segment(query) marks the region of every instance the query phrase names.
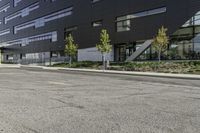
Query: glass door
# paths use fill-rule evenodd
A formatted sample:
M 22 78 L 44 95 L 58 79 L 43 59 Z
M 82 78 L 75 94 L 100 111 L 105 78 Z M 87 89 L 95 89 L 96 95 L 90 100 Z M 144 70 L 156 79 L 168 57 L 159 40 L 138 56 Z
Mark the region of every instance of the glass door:
M 115 47 L 115 54 L 114 58 L 115 56 L 115 61 L 118 62 L 123 62 L 124 61 L 135 52 L 136 48 L 136 47 L 135 43 L 125 43 L 121 44 L 116 44 Z

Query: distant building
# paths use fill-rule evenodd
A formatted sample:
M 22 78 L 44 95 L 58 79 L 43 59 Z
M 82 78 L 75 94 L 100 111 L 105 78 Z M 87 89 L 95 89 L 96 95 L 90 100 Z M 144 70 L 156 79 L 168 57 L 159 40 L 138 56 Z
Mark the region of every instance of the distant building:
M 71 33 L 74 37 L 77 44 L 79 44 L 79 49 L 77 58 L 79 61 L 88 60 L 96 61 L 101 60 L 101 56 L 95 47 L 99 40 L 99 35 L 102 28 L 107 29 L 112 41 L 113 51 L 108 55 L 108 59 L 112 61 L 139 60 L 153 60 L 157 59 L 156 52 L 152 49 L 150 40 L 154 37 L 158 30 L 162 25 L 168 28 L 168 34 L 170 37 L 170 43 L 167 52 L 161 56 L 164 59 L 174 60 L 183 59 L 200 59 L 200 0 L 0 0 L 0 47 L 3 52 L 3 61 L 6 62 L 22 63 L 26 64 L 31 63 L 42 63 L 52 61 L 62 61 L 67 60 L 63 52 L 65 43 L 64 42 L 65 36 Z

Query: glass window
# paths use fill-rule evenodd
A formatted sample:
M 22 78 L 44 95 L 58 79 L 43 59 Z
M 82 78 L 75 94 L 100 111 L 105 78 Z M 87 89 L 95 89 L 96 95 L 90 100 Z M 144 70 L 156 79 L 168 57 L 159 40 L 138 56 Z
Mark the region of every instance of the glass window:
M 0 31 L 0 36 L 2 36 L 10 33 L 10 29 L 7 29 Z
M 130 31 L 131 27 L 131 19 L 142 17 L 153 15 L 162 13 L 166 12 L 167 8 L 166 10 L 166 7 L 162 7 L 160 8 L 154 9 L 141 12 L 133 14 L 125 15 L 126 16 L 117 17 L 116 22 L 117 32 L 128 31 Z
M 17 45 L 25 46 L 32 42 L 34 42 L 46 40 L 51 40 L 51 42 L 56 42 L 57 40 L 57 31 L 52 31 L 54 32 L 50 32 L 38 35 L 28 37 L 19 39 L 6 42 L 2 42 L 1 45 L 3 47 L 15 45 L 19 44 Z
M 7 12 L 8 8 L 10 8 L 10 3 L 7 3 L 7 4 L 1 7 L 0 8 L 0 13 L 3 12 Z
M 35 26 L 33 27 L 37 28 L 45 26 L 45 23 L 58 19 L 68 16 L 72 14 L 73 7 L 69 7 L 71 8 L 67 8 L 63 10 L 56 12 L 46 16 L 39 18 L 35 20 L 30 21 L 16 26 L 14 27 L 14 31 L 15 35 L 18 31 L 28 28 Z
M 92 23 L 92 27 L 98 27 L 102 26 L 102 20 L 97 21 L 93 22 Z
M 14 0 L 14 6 L 15 8 L 18 4 L 18 3 L 22 1 L 23 0 Z
M 126 20 L 118 21 L 117 23 L 117 32 L 130 31 L 131 25 L 130 19 Z
M 91 3 L 96 3 L 102 1 L 100 0 L 91 0 Z

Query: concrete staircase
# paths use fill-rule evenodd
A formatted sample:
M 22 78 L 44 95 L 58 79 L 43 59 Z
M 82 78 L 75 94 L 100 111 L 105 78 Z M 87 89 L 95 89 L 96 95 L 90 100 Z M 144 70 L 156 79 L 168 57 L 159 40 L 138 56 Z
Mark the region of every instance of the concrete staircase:
M 148 40 L 144 42 L 141 47 L 134 52 L 131 56 L 126 59 L 126 62 L 131 61 L 133 61 L 138 57 L 148 48 L 149 48 L 153 41 L 154 40 Z

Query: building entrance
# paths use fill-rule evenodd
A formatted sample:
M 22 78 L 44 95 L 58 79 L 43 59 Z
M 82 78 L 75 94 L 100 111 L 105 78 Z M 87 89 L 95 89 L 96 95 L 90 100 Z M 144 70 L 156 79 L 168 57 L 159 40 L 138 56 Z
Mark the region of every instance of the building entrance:
M 136 49 L 136 44 L 135 42 L 133 43 L 126 43 L 116 44 L 114 47 L 114 53 L 115 57 L 114 55 L 114 60 L 117 62 L 122 62 L 126 60 L 129 56 L 133 54 L 134 51 L 135 53 Z

